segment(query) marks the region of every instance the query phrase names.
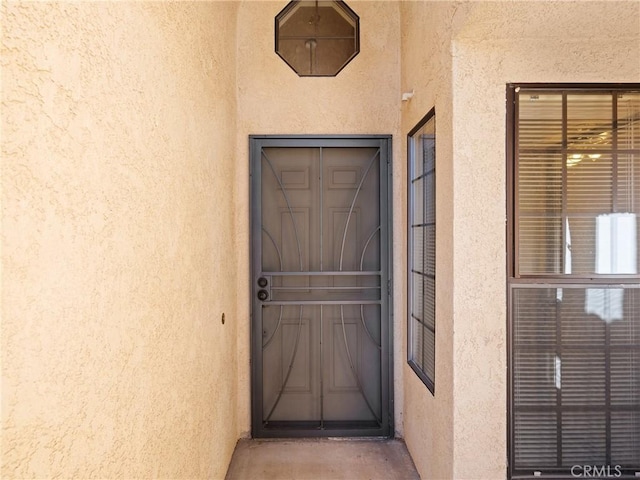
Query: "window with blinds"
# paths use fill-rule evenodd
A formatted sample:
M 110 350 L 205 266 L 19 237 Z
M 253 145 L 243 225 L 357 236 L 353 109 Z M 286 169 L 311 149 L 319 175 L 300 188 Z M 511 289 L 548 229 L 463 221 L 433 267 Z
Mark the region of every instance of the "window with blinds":
M 640 476 L 640 261 L 638 252 L 640 200 L 640 84 L 625 87 L 510 85 L 508 89 L 509 219 L 509 468 L 511 477 L 584 476 L 586 466 L 601 477 L 636 478 Z
M 408 363 L 433 394 L 435 390 L 435 284 L 436 280 L 435 249 L 436 227 L 435 200 L 435 112 L 433 108 L 408 135 L 408 254 L 409 276 L 408 280 L 409 300 L 408 310 L 409 314 L 408 325 Z

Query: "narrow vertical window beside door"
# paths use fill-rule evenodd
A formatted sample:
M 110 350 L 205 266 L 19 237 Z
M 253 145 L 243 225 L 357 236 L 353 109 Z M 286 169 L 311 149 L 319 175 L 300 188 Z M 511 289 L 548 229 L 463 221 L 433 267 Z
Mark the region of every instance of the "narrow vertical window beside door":
M 409 289 L 408 362 L 411 367 L 432 393 L 435 393 L 435 288 L 436 280 L 435 257 L 436 221 L 435 208 L 435 177 L 436 173 L 435 154 L 435 110 L 432 109 L 408 135 L 408 258 L 409 272 L 408 285 Z

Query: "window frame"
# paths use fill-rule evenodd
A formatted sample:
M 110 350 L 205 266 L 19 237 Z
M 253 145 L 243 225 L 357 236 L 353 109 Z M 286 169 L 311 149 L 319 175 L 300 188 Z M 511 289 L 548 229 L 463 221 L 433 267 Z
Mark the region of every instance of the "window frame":
M 533 274 L 529 273 L 521 274 L 518 269 L 518 243 L 517 239 L 519 215 L 517 192 L 518 133 L 518 124 L 519 116 L 517 95 L 521 89 L 543 92 L 571 94 L 575 93 L 586 94 L 593 93 L 640 92 L 640 83 L 613 83 L 609 84 L 593 83 L 509 83 L 506 89 L 506 177 L 507 181 L 506 204 L 507 221 L 506 228 L 507 250 L 506 248 L 507 274 L 506 290 L 507 302 L 507 370 L 508 374 L 507 391 L 507 444 L 508 478 L 575 478 L 563 470 L 541 468 L 541 475 L 531 474 L 515 469 L 515 439 L 514 354 L 514 292 L 516 288 L 561 288 L 570 288 L 575 287 L 587 289 L 591 288 L 619 286 L 623 288 L 640 288 L 640 274 L 606 274 L 584 273 L 573 274 L 553 273 Z M 634 478 L 634 472 L 624 471 L 616 478 Z
M 435 381 L 436 371 L 435 367 L 436 349 L 436 287 L 437 283 L 436 272 L 436 250 L 435 239 L 437 234 L 436 203 L 436 148 L 436 131 L 437 127 L 435 106 L 415 125 L 407 135 L 407 267 L 407 363 L 431 393 L 435 397 Z M 413 294 L 414 290 L 412 276 L 414 272 L 412 268 L 413 260 L 413 241 L 412 226 L 414 207 L 413 195 L 414 191 L 413 183 L 415 179 L 412 176 L 416 154 L 414 146 L 415 137 L 430 121 L 434 121 L 433 136 L 433 169 L 429 172 L 423 172 L 423 177 L 432 173 L 433 179 L 431 197 L 433 204 L 433 210 L 434 220 L 433 225 L 434 231 L 433 235 L 434 243 L 432 249 L 433 273 L 433 343 L 432 348 L 433 356 L 432 379 L 424 368 L 414 361 L 413 338 L 414 334 L 413 321 Z M 425 184 L 422 194 L 423 202 L 425 202 L 428 192 Z M 424 333 L 423 336 L 423 346 L 421 353 L 424 360 Z M 421 322 L 423 330 L 429 328 Z
M 290 15 L 294 14 L 297 9 L 306 6 L 299 0 L 288 2 L 288 4 L 275 16 L 274 22 L 275 52 L 299 77 L 336 77 L 360 52 L 360 18 L 352 8 L 343 0 L 323 0 L 322 8 L 331 8 L 345 19 L 348 23 L 353 22 L 354 35 L 353 36 L 353 49 L 349 56 L 339 68 L 328 72 L 318 73 L 314 73 L 311 68 L 309 73 L 301 73 L 292 61 L 292 59 L 287 53 L 282 51 L 282 42 L 300 37 L 283 36 L 281 31 L 284 24 Z M 307 39 L 303 46 L 314 51 L 318 41 L 324 42 L 332 39 L 325 34 L 318 35 L 316 31 L 316 37 Z M 297 32 L 305 38 L 304 32 Z M 306 43 L 312 40 L 315 42 Z

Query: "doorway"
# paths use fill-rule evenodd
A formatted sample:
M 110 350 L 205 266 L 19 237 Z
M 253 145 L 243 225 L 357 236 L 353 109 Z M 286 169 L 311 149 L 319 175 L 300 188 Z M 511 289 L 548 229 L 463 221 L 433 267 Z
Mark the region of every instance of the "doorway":
M 250 136 L 251 173 L 252 323 L 252 433 L 254 437 L 391 436 L 393 432 L 392 404 L 391 313 L 390 136 Z

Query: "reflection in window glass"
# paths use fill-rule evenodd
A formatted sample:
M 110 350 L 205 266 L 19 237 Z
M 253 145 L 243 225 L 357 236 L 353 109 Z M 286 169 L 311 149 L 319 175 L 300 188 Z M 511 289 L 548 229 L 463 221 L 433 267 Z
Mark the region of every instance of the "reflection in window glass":
M 638 238 L 640 203 L 640 93 L 608 89 L 513 88 L 513 128 L 509 133 L 514 146 L 510 195 L 513 200 L 509 228 L 511 234 L 509 275 L 510 375 L 510 477 L 526 478 L 563 476 L 570 479 L 573 465 L 609 466 L 616 477 L 635 478 L 640 470 L 640 262 Z
M 565 273 L 584 274 L 633 273 L 640 271 L 637 238 L 640 224 L 634 220 L 640 211 L 640 150 L 633 150 L 640 147 L 640 95 L 614 92 L 592 93 L 541 92 L 523 90 L 518 94 L 517 145 L 516 187 L 518 215 L 516 237 L 519 252 L 516 275 L 560 274 Z M 618 266 L 618 271 L 599 271 L 608 254 L 612 260 L 633 261 L 634 265 Z M 606 235 L 613 250 L 605 255 L 602 245 Z M 608 222 L 613 225 L 607 231 L 604 225 Z M 567 264 L 567 255 L 571 257 L 571 265 Z M 626 259 L 619 257 L 628 251 Z
M 516 451 L 516 468 L 534 470 L 545 466 L 570 468 L 573 463 L 610 456 L 629 459 L 625 467 L 634 468 L 640 465 L 640 336 L 640 288 L 537 288 L 523 287 L 513 289 L 514 358 L 513 399 L 515 418 L 513 429 Z M 615 412 L 627 412 L 630 423 L 617 426 L 616 441 L 607 448 L 607 416 Z M 561 437 L 553 436 L 556 448 L 550 449 L 545 437 L 552 432 L 561 432 Z M 537 411 L 537 422 L 526 420 Z M 635 446 L 632 456 L 628 446 Z

